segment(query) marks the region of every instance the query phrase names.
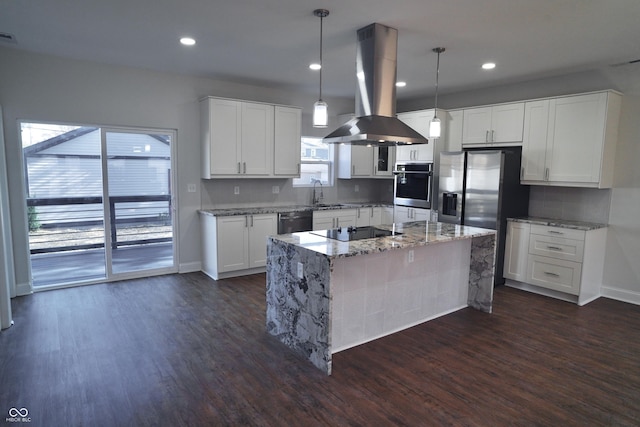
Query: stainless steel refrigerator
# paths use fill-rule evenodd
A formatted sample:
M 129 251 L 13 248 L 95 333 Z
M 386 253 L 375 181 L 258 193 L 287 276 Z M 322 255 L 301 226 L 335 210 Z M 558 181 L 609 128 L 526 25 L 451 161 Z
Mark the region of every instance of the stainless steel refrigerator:
M 494 150 L 482 149 L 475 149 L 458 152 L 441 152 L 440 157 L 438 202 L 438 221 L 492 229 L 497 230 L 497 241 L 496 264 L 494 274 L 494 285 L 504 284 L 503 272 L 506 231 L 506 218 L 528 216 L 529 186 L 520 185 L 521 147 L 509 147 Z

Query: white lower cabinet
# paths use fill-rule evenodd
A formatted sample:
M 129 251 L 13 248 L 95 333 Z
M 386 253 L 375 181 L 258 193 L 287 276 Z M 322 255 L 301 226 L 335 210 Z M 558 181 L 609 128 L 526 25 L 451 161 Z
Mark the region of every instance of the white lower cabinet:
M 416 208 L 396 205 L 394 209 L 394 222 L 398 223 L 416 221 L 428 221 L 430 218 L 430 209 Z
M 357 221 L 357 212 L 355 208 L 353 209 L 343 209 L 323 210 L 313 211 L 313 222 L 312 224 L 313 230 L 323 230 L 341 227 L 357 226 L 356 219 Z
M 370 226 L 374 226 L 382 224 L 382 207 L 361 207 L 356 209 L 356 227 Z
M 517 282 L 506 282 L 512 286 L 568 300 L 583 305 L 599 296 L 603 276 L 604 260 L 604 250 L 606 238 L 606 228 L 586 230 L 508 221 L 504 266 L 504 277 Z
M 256 272 L 260 270 L 264 271 L 266 263 L 266 242 L 268 236 L 277 234 L 277 214 L 261 214 L 259 215 L 214 216 L 208 215 L 201 215 L 203 242 L 203 271 L 208 275 L 217 280 L 221 278 L 229 277 Z

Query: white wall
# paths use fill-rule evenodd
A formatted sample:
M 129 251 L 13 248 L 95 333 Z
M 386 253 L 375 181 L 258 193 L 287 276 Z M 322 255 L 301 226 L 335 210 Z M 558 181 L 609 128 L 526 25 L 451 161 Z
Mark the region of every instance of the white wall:
M 158 73 L 149 71 L 59 58 L 0 47 L 0 103 L 3 107 L 4 130 L 10 189 L 9 199 L 12 222 L 15 269 L 18 292 L 25 293 L 30 290 L 28 264 L 28 242 L 22 171 L 21 146 L 17 123 L 20 119 L 33 121 L 177 129 L 177 184 L 179 233 L 178 237 L 180 270 L 185 271 L 200 269 L 200 230 L 197 212 L 201 205 L 199 118 L 198 101 L 203 96 L 210 95 L 299 106 L 303 107 L 304 132 L 311 135 L 318 131 L 305 124 L 311 120 L 309 111 L 315 101 L 315 95 L 206 79 Z M 331 111 L 342 112 L 351 108 L 353 99 L 327 99 Z M 185 188 L 192 183 L 197 184 L 198 192 L 189 194 Z

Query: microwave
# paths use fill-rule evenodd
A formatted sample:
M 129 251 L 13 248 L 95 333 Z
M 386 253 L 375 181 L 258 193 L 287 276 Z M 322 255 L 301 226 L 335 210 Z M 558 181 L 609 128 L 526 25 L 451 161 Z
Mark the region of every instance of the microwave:
M 397 162 L 394 168 L 394 204 L 399 205 L 420 208 L 431 209 L 433 172 L 433 163 Z

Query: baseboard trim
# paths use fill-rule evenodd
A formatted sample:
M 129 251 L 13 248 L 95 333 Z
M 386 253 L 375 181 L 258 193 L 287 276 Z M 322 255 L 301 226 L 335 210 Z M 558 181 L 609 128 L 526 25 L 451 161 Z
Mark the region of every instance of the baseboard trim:
M 21 284 L 16 284 L 16 296 L 20 296 L 29 295 L 33 293 L 33 289 L 30 283 L 19 283 Z
M 640 305 L 640 292 L 625 290 L 602 286 L 601 289 L 601 295 L 608 298 L 637 305 Z
M 188 273 L 197 272 L 202 270 L 202 263 L 200 262 L 193 262 L 189 263 L 183 263 L 179 264 L 179 268 L 178 272 L 182 274 L 183 273 Z

